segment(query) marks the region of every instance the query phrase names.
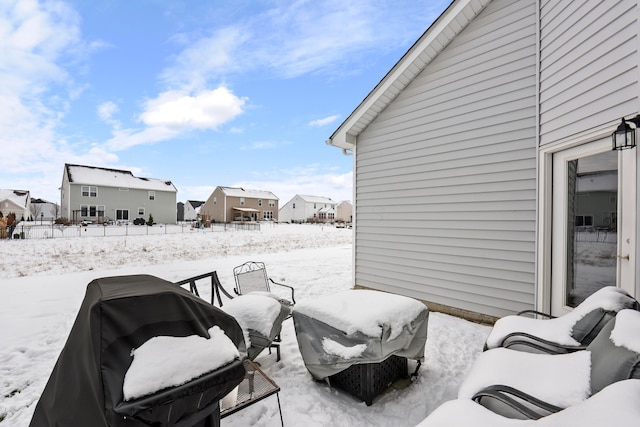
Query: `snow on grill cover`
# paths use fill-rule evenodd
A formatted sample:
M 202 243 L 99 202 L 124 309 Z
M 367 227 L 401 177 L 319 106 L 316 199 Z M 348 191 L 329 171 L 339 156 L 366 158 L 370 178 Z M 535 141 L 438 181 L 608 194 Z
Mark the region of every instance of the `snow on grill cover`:
M 246 353 L 242 330 L 234 318 L 172 283 L 150 275 L 133 275 L 97 279 L 88 284 L 85 296 L 73 326 L 35 410 L 30 426 L 118 426 L 165 425 L 212 426 L 219 425 L 219 400 L 240 383 L 246 373 L 241 360 Z M 209 339 L 208 330 L 217 325 L 239 350 L 240 358 L 181 385 L 166 388 L 149 395 L 126 401 L 123 396 L 123 384 L 125 375 L 133 360 L 133 350 L 140 347 L 149 340 L 158 336 L 188 337 L 195 335 Z

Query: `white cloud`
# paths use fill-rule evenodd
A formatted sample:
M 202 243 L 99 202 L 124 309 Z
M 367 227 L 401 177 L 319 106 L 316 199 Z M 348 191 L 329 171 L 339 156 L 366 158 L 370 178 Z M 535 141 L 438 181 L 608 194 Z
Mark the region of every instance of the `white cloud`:
M 332 169 L 315 165 L 305 167 L 274 171 L 266 173 L 254 174 L 252 179 L 231 184 L 230 186 L 272 191 L 279 198 L 281 206 L 297 194 L 328 197 L 337 202 L 344 200 L 353 200 L 353 176 L 352 171 L 344 173 L 335 173 Z
M 97 111 L 98 117 L 102 120 L 106 122 L 111 122 L 113 115 L 119 111 L 119 107 L 113 102 L 109 101 L 103 103 L 98 106 Z
M 157 98 L 147 101 L 144 112 L 140 115 L 140 119 L 146 126 L 160 126 L 178 129 L 216 129 L 221 125 L 232 120 L 237 116 L 243 113 L 243 107 L 247 100 L 246 98 L 237 97 L 227 88 L 222 86 L 212 90 L 203 90 L 193 95 L 177 90 L 168 91 L 160 94 Z
M 339 117 L 339 115 L 333 115 L 320 119 L 314 120 L 308 123 L 308 125 L 313 127 L 317 127 L 326 126 L 324 125 L 330 124 L 336 121 Z

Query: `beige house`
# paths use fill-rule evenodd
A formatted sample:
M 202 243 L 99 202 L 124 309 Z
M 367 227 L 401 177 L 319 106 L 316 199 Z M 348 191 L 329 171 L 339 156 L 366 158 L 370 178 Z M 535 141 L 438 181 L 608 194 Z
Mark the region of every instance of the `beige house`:
M 264 221 L 278 221 L 278 199 L 273 193 L 268 191 L 244 189 L 245 188 L 224 187 L 218 186 L 200 209 L 200 214 L 204 222 L 216 222 L 227 223 L 231 222 Z
M 353 214 L 353 207 L 350 201 L 346 200 L 339 202 L 336 209 L 336 220 L 342 222 L 348 222 L 348 223 L 352 222 Z

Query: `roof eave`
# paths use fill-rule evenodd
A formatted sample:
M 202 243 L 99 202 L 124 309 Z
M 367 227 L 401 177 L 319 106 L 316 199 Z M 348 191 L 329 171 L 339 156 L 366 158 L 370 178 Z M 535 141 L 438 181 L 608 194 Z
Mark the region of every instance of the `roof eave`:
M 354 149 L 359 135 L 396 97 L 448 44 L 452 40 L 472 21 L 491 0 L 454 0 L 448 7 L 432 24 L 383 78 L 329 138 L 325 143 L 342 149 L 345 154 Z

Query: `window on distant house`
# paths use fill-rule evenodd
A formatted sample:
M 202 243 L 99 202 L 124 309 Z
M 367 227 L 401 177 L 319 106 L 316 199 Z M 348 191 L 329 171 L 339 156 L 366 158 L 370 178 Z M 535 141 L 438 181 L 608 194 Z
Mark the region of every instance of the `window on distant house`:
M 81 192 L 83 197 L 97 197 L 97 187 L 93 186 L 82 186 L 81 188 Z
M 263 219 L 265 220 L 269 220 L 273 219 L 273 212 L 271 211 L 263 211 Z
M 240 199 L 240 205 L 244 206 L 245 204 L 245 199 L 246 198 L 242 197 Z
M 215 196 L 213 199 L 213 204 L 217 204 L 217 199 Z
M 155 200 L 155 191 L 149 191 L 148 196 L 150 201 L 151 200 Z
M 88 216 L 88 206 L 86 205 L 82 205 L 80 206 L 81 216 L 85 217 Z
M 145 213 L 145 208 L 141 207 L 139 208 L 138 209 L 138 216 L 140 216 L 144 217 Z
M 123 220 L 125 221 L 129 219 L 129 211 L 125 209 L 117 209 L 116 212 L 116 220 Z
M 90 206 L 89 209 L 89 216 L 92 217 L 96 217 L 96 215 L 97 211 L 96 206 Z
M 263 201 L 261 200 L 263 199 L 258 199 L 258 206 L 262 206 Z
M 296 208 L 295 203 L 292 204 L 292 205 L 293 210 L 294 209 Z
M 97 216 L 100 217 L 104 217 L 105 215 L 105 207 L 104 205 L 101 205 L 97 206 Z
M 275 200 L 269 200 L 268 202 L 268 206 L 271 207 L 275 207 Z

